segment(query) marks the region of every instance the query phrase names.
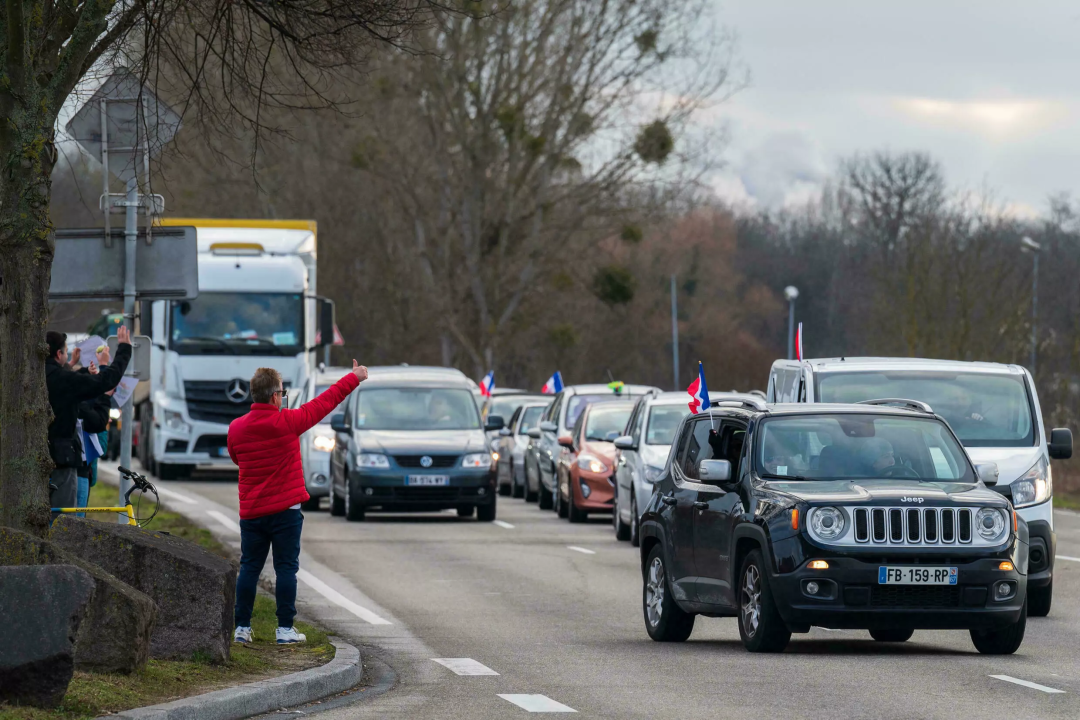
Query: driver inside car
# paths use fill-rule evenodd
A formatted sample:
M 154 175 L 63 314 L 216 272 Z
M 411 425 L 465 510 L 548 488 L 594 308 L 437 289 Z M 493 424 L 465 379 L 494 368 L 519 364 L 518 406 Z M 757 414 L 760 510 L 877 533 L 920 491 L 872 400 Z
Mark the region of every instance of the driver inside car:
M 896 463 L 893 447 L 888 441 L 881 438 L 870 438 L 863 445 L 859 452 L 859 458 L 867 468 L 867 473 L 873 475 L 879 474 Z

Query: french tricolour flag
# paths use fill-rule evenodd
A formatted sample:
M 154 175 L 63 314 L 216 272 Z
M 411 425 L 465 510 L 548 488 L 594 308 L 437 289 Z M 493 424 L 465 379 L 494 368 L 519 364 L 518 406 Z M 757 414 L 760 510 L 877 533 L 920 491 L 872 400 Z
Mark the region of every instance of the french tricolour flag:
M 796 360 L 803 361 L 803 322 L 798 323 L 795 347 Z
M 686 390 L 692 399 L 688 405 L 691 413 L 696 414 L 710 409 L 710 401 L 702 363 L 699 360 L 699 375 L 690 385 Z
M 556 371 L 545 383 L 542 389 L 542 394 L 555 394 L 559 392 L 563 389 L 563 382 L 560 371 Z
M 479 384 L 481 395 L 485 397 L 490 397 L 495 386 L 495 379 L 494 372 L 493 370 L 486 374 Z

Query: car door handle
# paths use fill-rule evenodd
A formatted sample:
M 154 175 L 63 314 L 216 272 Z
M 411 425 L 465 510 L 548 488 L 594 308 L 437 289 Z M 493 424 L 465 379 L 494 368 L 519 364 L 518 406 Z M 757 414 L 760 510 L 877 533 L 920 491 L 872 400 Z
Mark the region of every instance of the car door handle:
M 672 506 L 678 502 L 674 496 L 663 496 L 661 499 L 665 505 Z
M 703 510 L 708 508 L 708 503 L 701 501 L 696 501 L 692 503 L 694 508 L 699 510 Z

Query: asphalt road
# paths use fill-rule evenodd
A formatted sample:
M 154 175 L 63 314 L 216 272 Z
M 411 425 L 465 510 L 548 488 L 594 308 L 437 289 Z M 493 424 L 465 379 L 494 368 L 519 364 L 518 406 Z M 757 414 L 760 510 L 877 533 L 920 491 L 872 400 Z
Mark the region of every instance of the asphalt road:
M 309 708 L 327 720 L 350 718 L 514 718 L 545 708 L 599 718 L 1065 718 L 1080 718 L 1080 515 L 1060 511 L 1056 518 L 1059 543 L 1054 605 L 1049 618 L 1030 619 L 1024 644 L 1014 656 L 983 657 L 974 650 L 966 631 L 918 631 L 907 644 L 876 644 L 865 631 L 828 631 L 815 628 L 807 635 L 794 635 L 786 653 L 756 656 L 743 651 L 734 619 L 699 619 L 691 639 L 683 644 L 657 644 L 646 636 L 641 611 L 642 584 L 636 549 L 616 541 L 608 518 L 576 526 L 520 500 L 499 497 L 499 525 L 460 519 L 450 514 L 370 516 L 366 522 L 350 523 L 325 511 L 305 513 L 299 610 L 361 646 L 371 677 L 393 683 L 389 689 L 372 688 L 333 708 Z M 235 478 L 159 483 L 167 505 L 192 517 L 229 542 L 237 543 Z

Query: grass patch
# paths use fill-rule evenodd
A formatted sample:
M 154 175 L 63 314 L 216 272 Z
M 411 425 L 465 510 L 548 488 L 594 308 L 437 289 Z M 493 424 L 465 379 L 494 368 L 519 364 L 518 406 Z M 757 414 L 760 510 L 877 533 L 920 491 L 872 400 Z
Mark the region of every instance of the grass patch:
M 133 708 L 156 704 L 322 665 L 333 658 L 335 651 L 324 630 L 303 622 L 295 622 L 297 629 L 308 637 L 305 644 L 277 646 L 275 635 L 277 624 L 274 599 L 260 593 L 256 598 L 252 621 L 254 642 L 248 646 L 233 644 L 230 660 L 223 664 L 214 664 L 203 656 L 184 661 L 150 660 L 144 669 L 132 675 L 76 673 L 59 708 L 50 710 L 0 705 L 0 720 L 82 720 Z M 224 557 L 229 557 L 227 549 L 215 540 L 210 532 L 199 527 L 180 514 L 162 510 L 148 528 L 188 539 Z M 88 506 L 112 506 L 117 503 L 116 488 L 100 483 L 91 490 Z M 88 518 L 115 523 L 115 513 L 87 513 Z M 135 509 L 138 517 L 149 517 L 154 506 L 145 500 L 141 508 Z
M 1062 508 L 1076 511 L 1080 511 L 1080 493 L 1076 492 L 1055 492 L 1053 499 L 1053 506 L 1056 508 Z

